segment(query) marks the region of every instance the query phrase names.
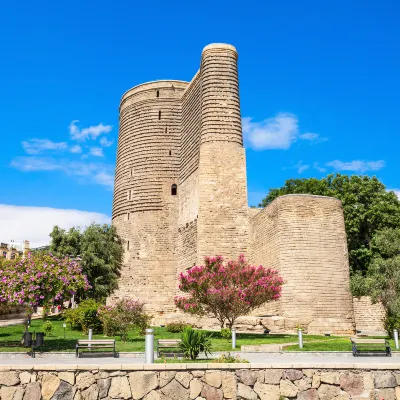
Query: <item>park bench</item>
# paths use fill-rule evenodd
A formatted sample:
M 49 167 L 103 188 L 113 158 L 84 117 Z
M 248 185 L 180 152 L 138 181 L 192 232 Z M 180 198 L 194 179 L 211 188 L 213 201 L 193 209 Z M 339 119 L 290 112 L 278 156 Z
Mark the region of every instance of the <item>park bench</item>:
M 79 357 L 79 349 L 84 349 L 88 351 L 92 352 L 98 349 L 112 349 L 112 350 L 114 357 L 117 357 L 117 355 L 115 347 L 115 341 L 114 339 L 96 340 L 82 340 L 82 339 L 77 341 L 76 346 L 76 357 Z
M 180 352 L 169 352 L 166 350 L 180 349 L 181 340 L 179 339 L 158 339 L 157 342 L 157 357 L 160 357 L 161 354 L 181 355 L 184 353 Z
M 361 354 L 367 354 L 376 355 L 380 354 L 382 355 L 391 356 L 391 350 L 389 342 L 385 339 L 379 339 L 357 338 L 351 338 L 353 356 L 357 356 Z

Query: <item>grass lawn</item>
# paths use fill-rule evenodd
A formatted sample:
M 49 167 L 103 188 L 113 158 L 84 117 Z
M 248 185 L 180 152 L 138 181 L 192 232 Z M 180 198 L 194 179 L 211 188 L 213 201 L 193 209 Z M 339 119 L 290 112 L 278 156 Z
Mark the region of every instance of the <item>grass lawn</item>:
M 307 338 L 305 337 L 302 351 L 342 351 L 351 352 L 352 348 L 350 338 L 331 338 L 331 340 L 322 342 L 311 342 L 307 343 Z M 300 351 L 298 345 L 293 345 L 291 346 L 285 347 L 284 351 Z M 392 352 L 396 351 L 394 340 L 389 340 L 390 345 L 392 350 Z M 383 338 L 381 337 L 375 337 L 378 338 Z
M 54 329 L 51 336 L 45 336 L 45 342 L 44 351 L 75 351 L 76 339 L 86 339 L 88 336 L 77 330 L 71 330 L 69 325 L 67 325 L 66 332 L 66 338 L 64 339 L 63 321 L 61 317 L 51 317 L 47 319 L 53 323 Z M 21 351 L 28 351 L 20 343 L 24 330 L 23 324 L 4 327 L 0 327 L 0 352 Z M 273 344 L 292 343 L 297 341 L 297 335 L 283 335 L 237 334 L 237 350 L 240 350 L 240 346 L 245 345 Z M 119 337 L 116 337 L 116 347 L 118 352 L 144 352 L 144 336 L 131 332 L 127 342 L 122 342 Z M 332 347 L 332 337 L 319 336 L 315 335 L 304 335 L 304 341 L 317 340 L 323 341 L 324 343 L 306 344 L 304 350 L 315 350 L 307 346 L 320 346 L 320 349 L 328 350 L 328 347 Z M 230 342 L 225 339 L 221 338 L 219 332 L 210 332 L 212 336 L 213 351 L 232 351 Z M 155 327 L 155 339 L 160 339 L 179 338 L 181 333 L 173 333 L 167 332 L 165 328 Z M 40 319 L 32 320 L 30 331 L 43 332 L 42 328 L 44 321 Z M 95 334 L 93 338 L 101 339 L 107 337 L 102 334 Z M 340 339 L 334 339 L 341 343 L 350 343 L 349 339 Z M 298 346 L 294 346 L 288 350 L 293 351 L 298 350 Z M 346 347 L 342 350 L 348 350 Z

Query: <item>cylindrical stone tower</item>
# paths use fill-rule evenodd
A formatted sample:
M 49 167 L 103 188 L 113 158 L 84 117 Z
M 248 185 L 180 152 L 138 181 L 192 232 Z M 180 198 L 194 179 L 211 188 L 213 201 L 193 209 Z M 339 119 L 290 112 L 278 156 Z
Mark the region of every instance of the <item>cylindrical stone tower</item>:
M 199 167 L 199 206 L 198 229 L 198 262 L 202 262 L 205 256 L 220 255 L 231 258 L 237 258 L 240 253 L 246 253 L 248 249 L 249 227 L 246 176 L 245 153 L 242 135 L 237 64 L 237 52 L 233 46 L 225 44 L 212 44 L 205 47 L 202 54 L 201 67 L 201 95 L 202 101 L 201 114 L 201 137 Z
M 176 275 L 177 193 L 179 158 L 180 124 L 180 99 L 187 83 L 180 81 L 157 81 L 136 86 L 123 95 L 120 106 L 120 119 L 112 221 L 125 243 L 125 258 L 118 290 L 113 296 L 145 299 L 148 309 L 174 309 L 172 298 L 176 284 Z

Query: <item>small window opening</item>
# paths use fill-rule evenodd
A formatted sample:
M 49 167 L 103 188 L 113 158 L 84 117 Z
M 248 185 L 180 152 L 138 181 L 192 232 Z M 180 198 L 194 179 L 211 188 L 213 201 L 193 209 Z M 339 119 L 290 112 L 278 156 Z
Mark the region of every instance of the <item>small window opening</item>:
M 177 195 L 177 185 L 175 184 L 174 183 L 171 187 L 171 195 Z
M 171 149 L 169 152 L 169 155 L 173 154 L 172 153 Z
M 169 128 L 165 127 L 165 133 L 168 133 L 168 129 Z
M 158 119 L 160 120 L 161 118 L 161 111 L 159 111 Z
M 128 240 L 127 243 L 127 251 L 129 251 L 130 242 Z
M 128 222 L 130 218 L 130 214 L 128 211 L 127 216 L 127 217 Z
M 159 96 L 159 90 L 157 90 L 156 95 L 157 99 Z

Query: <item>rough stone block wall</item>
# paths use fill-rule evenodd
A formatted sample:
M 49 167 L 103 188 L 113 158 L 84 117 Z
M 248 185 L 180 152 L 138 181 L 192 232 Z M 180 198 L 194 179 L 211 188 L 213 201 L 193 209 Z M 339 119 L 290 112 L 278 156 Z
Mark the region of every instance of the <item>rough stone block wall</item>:
M 340 201 L 332 198 L 306 195 L 289 195 L 280 197 L 253 218 L 252 241 L 252 261 L 257 264 L 264 264 L 278 269 L 285 281 L 280 302 L 280 315 L 285 317 L 286 328 L 289 330 L 300 324 L 307 328 L 309 333 L 331 332 L 336 333 L 352 333 L 355 327 L 354 322 L 352 299 L 349 289 L 349 267 L 343 213 Z
M 356 325 L 356 329 L 360 331 L 372 331 L 385 332 L 383 321 L 385 317 L 385 309 L 381 303 L 377 303 L 373 304 L 369 296 L 364 296 L 360 297 L 353 297 L 353 304 L 355 321 Z
M 125 243 L 125 258 L 118 289 L 113 297 L 132 297 L 144 301 L 151 312 L 158 317 L 174 311 L 173 297 L 178 291 L 177 275 L 197 263 L 201 264 L 205 256 L 221 255 L 227 258 L 236 258 L 242 252 L 255 263 L 279 269 L 285 280 L 282 300 L 268 304 L 253 314 L 264 318 L 281 317 L 273 321 L 274 328 L 292 331 L 299 324 L 307 326 L 309 332 L 351 333 L 354 329 L 353 305 L 349 289 L 349 271 L 344 223 L 340 202 L 334 199 L 309 196 L 283 196 L 263 210 L 249 209 L 247 198 L 246 165 L 242 134 L 237 63 L 237 52 L 233 46 L 225 44 L 213 44 L 205 47 L 202 53 L 200 69 L 190 83 L 175 80 L 151 82 L 136 86 L 123 95 L 120 106 L 120 120 L 113 206 L 113 222 Z M 173 193 L 172 185 L 177 185 L 177 193 Z
M 19 399 L 30 400 L 95 400 L 100 399 L 117 400 L 166 399 L 183 400 L 195 399 L 214 400 L 241 399 L 256 400 L 279 400 L 283 399 L 304 400 L 395 400 L 400 398 L 400 370 L 370 368 L 332 369 L 315 368 L 311 365 L 303 368 L 264 368 L 242 363 L 229 366 L 225 364 L 209 364 L 189 365 L 181 364 L 179 368 L 171 366 L 148 366 L 144 371 L 142 365 L 135 364 L 126 369 L 109 369 L 105 366 L 100 369 L 76 370 L 60 365 L 58 369 L 40 367 L 0 371 L 0 397 L 5 400 Z

